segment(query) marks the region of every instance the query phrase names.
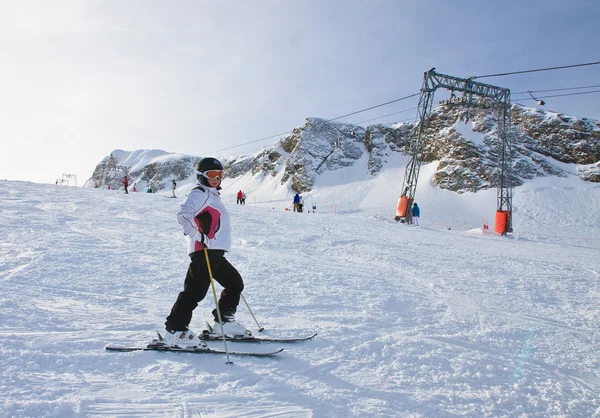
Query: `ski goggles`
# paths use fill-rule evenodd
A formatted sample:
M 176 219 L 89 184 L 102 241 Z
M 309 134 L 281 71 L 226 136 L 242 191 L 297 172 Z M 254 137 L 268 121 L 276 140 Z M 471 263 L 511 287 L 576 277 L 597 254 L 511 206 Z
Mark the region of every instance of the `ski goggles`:
M 222 180 L 224 176 L 223 175 L 223 171 L 221 170 L 208 170 L 204 172 L 202 172 L 202 176 L 203 176 L 208 179 L 213 180 Z

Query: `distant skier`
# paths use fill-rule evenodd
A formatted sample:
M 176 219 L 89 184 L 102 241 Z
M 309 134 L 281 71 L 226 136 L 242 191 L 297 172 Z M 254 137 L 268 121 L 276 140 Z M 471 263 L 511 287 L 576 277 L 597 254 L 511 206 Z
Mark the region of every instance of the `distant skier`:
M 419 226 L 419 223 L 420 209 L 416 202 L 415 202 L 412 208 L 412 222 L 414 226 Z
M 173 178 L 172 183 L 172 198 L 176 198 L 175 192 L 176 190 L 177 185 L 175 180 Z
M 219 322 L 217 308 L 212 312 L 215 320 L 213 331 L 218 334 L 222 332 L 228 335 L 252 335 L 249 331 L 235 320 L 235 314 L 244 285 L 241 275 L 224 256 L 231 248 L 231 230 L 230 217 L 219 195 L 220 185 L 223 178 L 223 165 L 215 158 L 204 158 L 196 164 L 197 183 L 187 196 L 177 215 L 178 222 L 182 225 L 188 244 L 188 252 L 191 260 L 184 283 L 184 289 L 178 296 L 165 323 L 167 332 L 164 339 L 167 344 L 176 345 L 180 347 L 202 345 L 202 341 L 188 328 L 195 308 L 204 299 L 210 286 L 210 277 L 204 248 L 207 248 L 210 264 L 210 270 L 215 274 L 214 279 L 223 287 L 218 304 L 223 323 Z
M 312 209 L 313 215 L 316 211 L 316 205 L 314 202 L 312 205 Z
M 242 192 L 242 198 L 241 202 L 244 206 L 245 205 L 246 199 L 246 193 L 244 192 Z
M 122 181 L 124 186 L 125 192 L 125 194 L 128 194 L 128 188 L 129 182 L 128 177 L 129 176 L 125 175 Z
M 299 208 L 298 212 L 302 213 L 303 211 L 304 202 L 304 198 L 302 197 L 300 197 L 300 201 L 298 205 L 298 210 Z
M 237 204 L 241 204 L 242 202 L 243 194 L 242 190 L 239 190 L 237 194 Z

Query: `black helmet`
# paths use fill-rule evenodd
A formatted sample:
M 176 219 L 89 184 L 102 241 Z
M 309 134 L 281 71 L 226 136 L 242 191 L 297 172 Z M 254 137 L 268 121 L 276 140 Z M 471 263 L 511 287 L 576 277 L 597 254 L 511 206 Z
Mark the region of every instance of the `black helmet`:
M 200 174 L 203 172 L 210 170 L 223 170 L 223 166 L 220 161 L 215 158 L 209 157 L 205 158 L 204 158 L 196 163 L 195 168 L 198 173 L 196 174 Z
M 223 166 L 220 161 L 215 158 L 211 157 L 206 157 L 208 158 L 204 158 L 196 163 L 195 167 L 197 178 L 203 185 L 210 187 L 206 178 L 201 174 L 210 170 L 223 170 Z

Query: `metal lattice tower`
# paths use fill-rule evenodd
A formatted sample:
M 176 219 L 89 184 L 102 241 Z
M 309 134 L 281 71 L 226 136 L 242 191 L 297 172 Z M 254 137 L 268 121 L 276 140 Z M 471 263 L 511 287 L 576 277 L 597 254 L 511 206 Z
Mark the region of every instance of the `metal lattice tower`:
M 434 67 L 424 74 L 418 108 L 418 128 L 411 140 L 409 152 L 411 156 L 406 167 L 396 220 L 409 223 L 412 217 L 410 209 L 414 200 L 420 170 L 422 149 L 425 134 L 429 124 L 429 116 L 432 110 L 434 94 L 438 88 L 444 88 L 451 91 L 454 98 L 454 92 L 462 92 L 465 96 L 457 102 L 472 105 L 474 96 L 491 100 L 492 105 L 497 111 L 498 121 L 497 134 L 501 143 L 499 152 L 500 178 L 498 182 L 497 205 L 497 211 L 506 211 L 508 215 L 507 226 L 507 232 L 512 232 L 512 189 L 510 185 L 510 166 L 509 161 L 511 149 L 509 134 L 510 130 L 510 90 L 473 81 L 473 78 L 462 78 L 436 73 Z M 402 208 L 400 202 L 403 201 Z
M 77 177 L 75 174 L 71 174 L 63 173 L 62 175 L 61 184 L 66 185 L 72 185 L 77 186 Z

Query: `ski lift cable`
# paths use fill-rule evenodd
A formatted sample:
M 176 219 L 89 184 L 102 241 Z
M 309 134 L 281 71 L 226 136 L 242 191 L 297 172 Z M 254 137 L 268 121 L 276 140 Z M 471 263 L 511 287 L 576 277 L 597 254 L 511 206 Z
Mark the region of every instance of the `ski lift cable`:
M 485 75 L 472 77 L 472 79 L 476 79 L 492 77 L 497 77 L 518 74 L 531 73 L 536 72 L 549 71 L 561 69 L 580 67 L 587 66 L 596 65 L 600 64 L 600 61 L 596 62 L 593 62 L 561 66 L 544 68 L 528 70 L 519 71 L 502 73 L 492 74 Z
M 537 72 L 579 67 L 595 65 L 600 64 L 600 60 L 599 62 L 594 62 L 577 64 L 564 66 L 543 68 L 539 69 L 527 70 L 512 72 L 484 75 L 471 77 L 472 80 L 489 77 L 494 77 L 518 74 Z M 422 94 L 419 92 L 401 98 L 366 108 L 327 120 L 329 121 L 333 121 L 374 109 L 410 98 L 414 97 L 420 94 Z M 214 153 L 236 148 L 250 144 L 259 142 L 285 135 L 293 131 L 292 130 L 254 140 L 218 150 L 212 151 Z M 565 95 L 575 95 L 579 93 L 573 93 Z M 548 97 L 561 97 L 557 95 L 558 96 L 545 96 Z
M 600 87 L 600 85 L 591 85 L 589 86 L 572 87 L 566 88 L 551 89 L 539 90 L 531 90 L 519 92 L 511 92 L 511 97 L 512 95 L 523 94 L 531 93 L 550 92 L 560 91 L 575 90 L 582 89 L 595 88 Z
M 532 100 L 539 101 L 539 99 L 560 97 L 596 93 L 600 93 L 600 90 L 593 90 L 591 91 L 583 92 L 567 93 L 552 95 L 539 96 L 536 98 L 526 98 L 528 97 L 517 99 L 518 100 Z M 291 130 L 286 132 L 252 141 L 242 144 L 230 147 L 215 151 L 213 153 L 230 149 L 236 148 L 241 146 L 250 144 L 278 137 L 292 132 Z M 417 107 L 412 107 L 414 108 L 407 109 L 397 112 L 396 112 L 376 118 L 356 123 L 358 124 L 366 122 L 372 120 L 378 119 L 411 110 L 413 110 Z M 412 118 L 406 119 L 396 122 L 400 122 L 412 120 Z M 516 103 L 526 107 L 526 106 L 516 101 L 511 102 Z
M 377 105 L 362 109 L 351 113 L 336 117 L 336 118 L 329 119 L 326 121 L 332 121 L 340 119 L 349 116 L 361 113 L 370 110 L 384 106 L 404 100 L 414 97 L 422 93 L 420 92 Z M 209 152 L 215 154 L 219 152 L 241 147 L 247 145 L 271 139 L 282 136 L 288 134 L 292 132 L 292 130 L 288 130 L 288 131 L 251 141 L 246 142 L 236 145 L 222 149 L 216 150 Z
M 250 144 L 277 137 L 292 132 L 288 131 L 283 133 L 263 138 L 234 146 L 211 152 L 212 153 L 216 153 L 222 151 L 240 147 L 241 146 Z M 538 96 L 538 99 L 544 98 L 548 98 L 568 96 L 595 93 L 600 93 L 600 90 L 593 91 L 561 94 L 544 96 Z M 524 107 L 528 107 L 528 105 L 518 102 L 525 100 L 536 100 L 532 98 L 527 97 L 514 100 L 510 102 Z M 398 121 L 390 122 L 388 123 L 394 123 L 407 122 L 412 121 L 416 123 L 417 119 L 409 118 Z M 254 148 L 247 152 L 257 151 L 264 148 L 264 146 L 259 148 Z M 393 114 L 382 116 L 380 118 L 392 115 Z M 406 111 L 415 109 L 406 109 Z M 367 121 L 365 121 L 358 123 L 363 123 Z
M 287 134 L 292 132 L 291 130 L 285 132 L 266 137 L 261 138 L 256 140 L 250 141 L 236 145 L 230 147 L 224 148 L 217 150 L 212 151 L 207 154 L 215 154 L 219 152 L 236 148 L 246 145 L 263 141 L 270 139 L 276 138 Z
M 420 92 L 410 95 L 397 99 L 384 103 L 367 108 L 347 114 L 330 119 L 326 120 L 328 121 L 332 121 L 337 120 L 342 118 L 360 113 L 377 108 L 387 105 L 414 97 L 421 94 L 421 92 Z
M 360 121 L 361 122 L 356 122 L 356 124 L 361 124 L 367 122 L 368 122 L 397 114 L 402 113 L 409 111 L 414 110 L 418 108 L 418 106 L 417 106 L 410 108 L 406 109 L 396 112 L 391 113 L 374 118 L 366 120 Z
M 598 93 L 600 92 L 600 90 L 593 90 L 591 91 L 583 92 L 569 93 L 552 95 L 540 96 L 538 96 L 538 99 L 547 98 L 559 97 L 568 96 L 581 95 L 585 94 Z M 530 98 L 520 98 L 516 100 L 533 100 Z

